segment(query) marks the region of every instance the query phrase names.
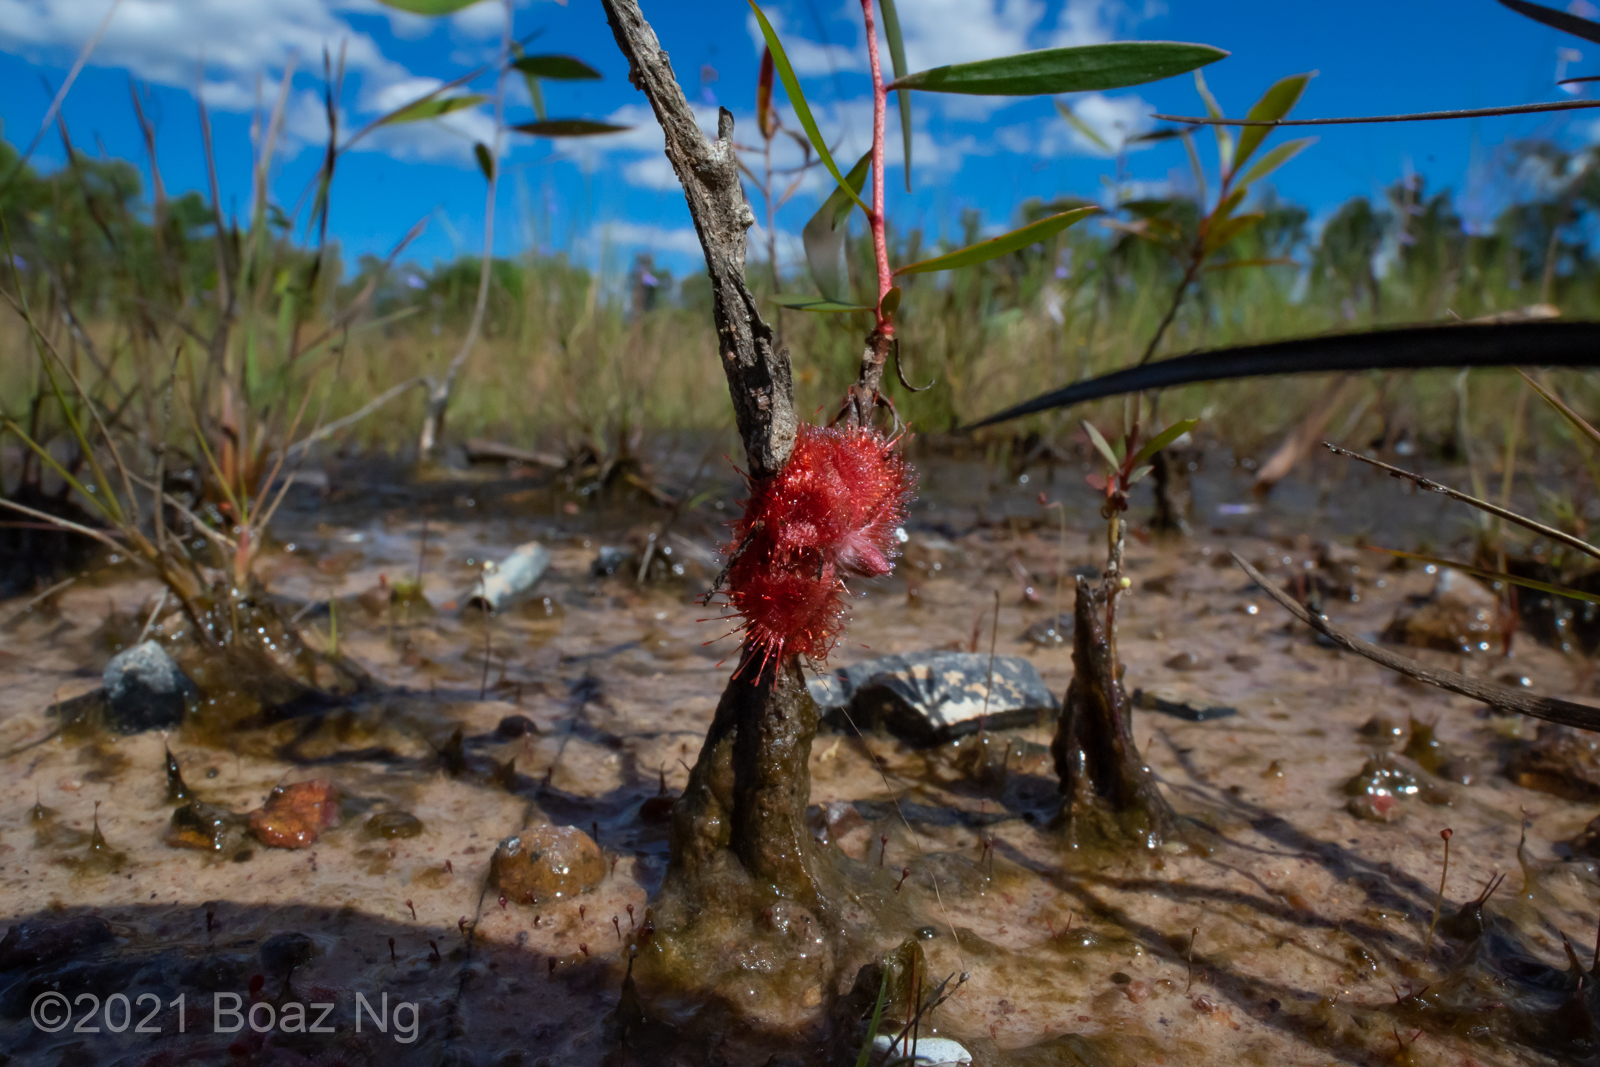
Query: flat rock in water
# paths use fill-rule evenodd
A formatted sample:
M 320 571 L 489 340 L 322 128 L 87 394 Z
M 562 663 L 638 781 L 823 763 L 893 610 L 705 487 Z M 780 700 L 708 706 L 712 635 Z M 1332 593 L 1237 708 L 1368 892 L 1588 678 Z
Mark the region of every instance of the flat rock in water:
M 1163 689 L 1135 689 L 1133 696 L 1134 705 L 1147 711 L 1156 711 L 1192 722 L 1202 722 L 1238 715 L 1237 708 L 1195 698 L 1175 690 Z
M 103 672 L 106 724 L 119 733 L 130 734 L 152 729 L 177 727 L 182 724 L 187 705 L 199 698 L 198 689 L 156 641 L 148 640 L 113 657 Z
M 105 920 L 95 916 L 82 915 L 55 921 L 34 919 L 11 926 L 0 943 L 0 972 L 35 966 L 74 956 L 88 948 L 114 940 L 113 932 Z
M 273 848 L 296 849 L 310 848 L 315 843 L 323 830 L 339 823 L 338 790 L 330 781 L 318 779 L 279 787 L 273 790 L 264 806 L 248 814 L 248 825 L 251 833 L 263 844 Z
M 1399 610 L 1384 633 L 1384 639 L 1396 643 L 1453 652 L 1486 652 L 1498 633 L 1498 601 L 1494 594 L 1470 577 L 1455 570 L 1442 569 L 1430 595 Z
M 979 718 L 984 718 L 989 729 L 1004 729 L 1027 725 L 1056 716 L 1060 706 L 1029 660 L 1012 656 L 994 656 L 992 688 L 989 683 L 990 655 L 983 653 L 925 652 L 891 655 L 860 662 L 808 681 L 808 688 L 827 722 L 839 728 L 884 729 L 903 739 L 918 744 L 938 744 L 979 730 Z
M 1516 754 L 1507 765 L 1506 775 L 1520 786 L 1576 801 L 1590 801 L 1600 797 L 1600 735 L 1550 723 L 1540 725 L 1536 739 L 1531 746 Z

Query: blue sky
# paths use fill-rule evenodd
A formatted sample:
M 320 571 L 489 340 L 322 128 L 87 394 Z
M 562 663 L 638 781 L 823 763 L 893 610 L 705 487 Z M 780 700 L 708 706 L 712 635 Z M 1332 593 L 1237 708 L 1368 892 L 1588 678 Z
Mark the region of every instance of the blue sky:
M 151 87 L 162 172 L 169 191 L 205 187 L 206 176 L 194 100 L 198 84 L 213 115 L 224 203 L 240 213 L 249 208 L 252 115 L 269 108 L 292 63 L 283 145 L 271 182 L 274 200 L 292 209 L 318 164 L 327 131 L 320 100 L 322 49 L 345 50 L 348 71 L 340 108 L 349 129 L 493 58 L 506 14 L 501 0 L 484 0 L 449 18 L 432 20 L 394 13 L 372 0 L 122 0 L 63 111 L 80 148 L 147 163 L 128 99 L 129 76 Z M 1239 114 L 1278 76 L 1318 70 L 1297 114 L 1305 117 L 1488 106 L 1565 98 L 1554 82 L 1561 64 L 1573 75 L 1600 73 L 1600 48 L 1525 20 L 1490 0 L 1357 0 L 1323 5 L 1261 0 L 898 0 L 913 69 L 1048 46 L 1130 38 L 1212 43 L 1233 53 L 1205 73 L 1228 113 Z M 551 116 L 606 118 L 635 126 L 626 134 L 561 145 L 514 136 L 504 152 L 496 248 L 503 255 L 538 245 L 620 270 L 635 251 L 647 249 L 681 272 L 698 266 L 693 231 L 644 98 L 631 87 L 597 0 L 518 0 L 512 11 L 516 35 L 544 31 L 529 50 L 579 55 L 604 73 L 604 81 L 546 85 Z M 899 224 L 949 234 L 963 209 L 978 208 L 991 229 L 1005 224 L 1025 197 L 1082 196 L 1105 200 L 1118 166 L 1062 123 L 1048 98 L 1011 102 L 920 94 L 915 97 L 913 194 L 905 194 L 897 147 L 890 152 L 890 213 Z M 1323 216 L 1351 195 L 1374 195 L 1411 170 L 1455 191 L 1468 219 L 1486 220 L 1526 188 L 1507 171 L 1509 141 L 1543 135 L 1577 147 L 1600 136 L 1600 114 L 1327 129 L 1319 143 L 1276 175 L 1277 192 Z M 420 218 L 429 222 L 410 257 L 425 264 L 480 247 L 484 182 L 472 159 L 471 143 L 493 137 L 488 107 L 375 135 L 342 159 L 330 225 L 349 257 L 384 252 Z M 759 143 L 753 113 L 759 39 L 744 0 L 642 0 L 687 92 L 713 125 L 716 103 L 735 112 L 742 141 Z M 823 127 L 851 160 L 863 149 L 871 121 L 860 6 L 853 0 L 770 0 L 764 8 L 781 30 Z M 13 144 L 31 139 L 73 59 L 112 5 L 109 0 L 0 0 L 0 121 Z M 1191 78 L 1185 77 L 1114 93 L 1062 98 L 1113 141 L 1149 127 L 1151 110 L 1193 115 L 1202 109 Z M 1139 190 L 1189 182 L 1182 149 L 1169 143 L 1126 155 L 1123 178 Z M 776 218 L 782 256 L 797 253 L 796 235 L 827 188 L 814 172 Z M 514 83 L 507 97 L 508 121 L 531 119 L 526 93 Z M 35 156 L 45 170 L 60 164 L 63 149 L 52 134 Z M 1214 146 L 1205 137 L 1202 155 L 1214 167 Z M 1583 0 L 1572 10 L 1600 16 Z M 891 146 L 900 136 L 891 108 Z

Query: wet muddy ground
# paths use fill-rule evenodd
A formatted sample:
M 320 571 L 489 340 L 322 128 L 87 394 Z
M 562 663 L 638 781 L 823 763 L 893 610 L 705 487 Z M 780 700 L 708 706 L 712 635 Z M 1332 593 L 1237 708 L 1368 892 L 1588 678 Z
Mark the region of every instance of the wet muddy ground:
M 667 864 L 665 801 L 685 782 L 738 647 L 716 614 L 694 602 L 717 569 L 717 522 L 733 513 L 734 487 L 661 529 L 668 512 L 642 503 L 599 503 L 537 477 L 404 485 L 352 468 L 298 489 L 260 576 L 322 645 L 337 640 L 379 683 L 351 707 L 239 728 L 252 679 L 210 679 L 206 703 L 170 736 L 63 729 L 46 708 L 93 688 L 109 655 L 137 641 L 158 587 L 110 565 L 25 612 L 23 599 L 0 604 L 0 907 L 14 928 L 0 948 L 0 1049 L 16 1063 L 826 1063 L 833 1054 L 797 1040 L 775 1051 L 732 1029 L 689 1056 L 630 1048 L 617 1011 L 627 954 Z M 1597 1062 L 1596 976 L 1584 973 L 1600 907 L 1596 863 L 1570 845 L 1600 809 L 1600 776 L 1586 742 L 1535 765 L 1536 723 L 1503 718 L 1323 645 L 1288 619 L 1227 560 L 1230 548 L 1301 592 L 1322 585 L 1332 621 L 1369 637 L 1437 589 L 1438 576 L 1343 546 L 1363 533 L 1397 547 L 1448 545 L 1467 529 L 1457 510 L 1384 481 L 1291 482 L 1263 509 L 1227 474 L 1196 485 L 1197 532 L 1180 542 L 1129 542 L 1130 591 L 1118 622 L 1121 657 L 1146 707 L 1231 706 L 1237 714 L 1200 723 L 1158 710 L 1135 711 L 1135 736 L 1186 826 L 1184 842 L 1154 856 L 1071 854 L 1049 825 L 1057 795 L 1048 722 L 922 750 L 890 737 L 823 731 L 811 753 L 813 825 L 839 875 L 863 899 L 862 951 L 881 953 L 918 936 L 933 978 L 966 972 L 970 978 L 918 1031 L 958 1038 L 979 1064 L 1528 1064 Z M 1103 562 L 1103 529 L 1076 474 L 1022 484 L 968 466 L 931 464 L 895 577 L 862 586 L 836 665 L 889 652 L 989 647 L 999 589 L 998 652 L 1029 657 L 1058 696 L 1071 676 L 1070 649 L 1023 637 L 1055 612 L 1061 512 L 1039 507 L 1039 489 L 1067 500 L 1066 571 Z M 1509 660 L 1489 652 L 1410 651 L 1434 665 L 1593 702 L 1588 663 L 1521 635 Z M 328 781 L 338 819 L 305 848 L 279 848 L 230 818 L 270 805 L 276 787 Z M 491 881 L 496 843 L 549 824 L 576 827 L 598 843 L 599 861 L 576 843 L 565 881 Z M 530 600 L 488 621 L 461 609 L 484 563 L 536 538 L 553 560 Z M 702 962 L 718 992 L 747 988 L 751 1015 L 778 1024 L 811 1008 L 770 983 L 774 963 L 731 942 Z M 178 846 L 163 748 L 170 748 L 190 795 L 225 811 Z M 30 1011 L 44 992 L 68 998 L 72 1024 L 51 1033 Z M 319 1032 L 296 1032 L 294 1004 L 332 1004 Z M 1444 908 L 1430 942 L 1446 829 L 1451 830 Z M 639 584 L 637 550 L 654 531 L 663 550 Z M 393 595 L 420 568 L 422 597 Z M 1506 876 L 1481 909 L 1469 905 L 1497 875 Z

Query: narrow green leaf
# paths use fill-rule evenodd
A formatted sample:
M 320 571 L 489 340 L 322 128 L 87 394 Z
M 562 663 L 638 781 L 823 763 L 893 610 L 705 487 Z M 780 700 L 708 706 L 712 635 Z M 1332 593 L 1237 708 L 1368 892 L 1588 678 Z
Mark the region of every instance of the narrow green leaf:
M 1113 473 L 1120 468 L 1121 463 L 1116 454 L 1107 441 L 1093 424 L 1084 419 L 1081 425 L 1090 439 L 1091 443 L 1105 460 Z
M 1284 77 L 1267 90 L 1247 114 L 1246 118 L 1252 120 L 1275 120 L 1284 118 L 1300 99 L 1314 72 Z M 1271 127 L 1254 126 L 1241 128 L 1233 163 L 1233 170 L 1243 165 L 1271 130 Z
M 1470 565 L 1434 556 L 1372 546 L 1365 546 L 1368 550 L 1433 565 L 1447 567 L 1475 577 L 1501 582 L 1590 603 L 1600 604 L 1600 596 L 1572 588 L 1511 575 L 1505 572 L 1491 571 L 1476 568 Z
M 627 131 L 633 127 L 582 119 L 552 119 L 514 125 L 510 128 L 519 132 L 536 136 L 557 137 L 595 136 Z
M 884 29 L 890 52 L 893 73 L 896 80 L 907 75 L 907 67 L 904 45 L 895 0 L 880 0 Z M 902 89 L 897 91 L 903 140 L 906 191 L 911 193 L 912 137 L 911 101 L 909 90 Z
M 955 269 L 987 261 L 1047 239 L 1086 217 L 1099 212 L 1100 208 L 1091 206 L 1055 214 L 995 238 L 937 257 L 900 267 L 893 273 L 897 275 Z
M 1200 422 L 1198 418 L 1177 421 L 1159 434 L 1149 440 L 1135 455 L 1133 462 L 1137 466 L 1143 463 L 1194 428 Z
M 789 309 L 824 313 L 871 312 L 875 310 L 872 305 L 858 305 L 806 295 L 790 294 L 779 294 L 770 298 L 772 303 Z
M 817 212 L 803 227 L 802 240 L 807 261 L 813 280 L 824 297 L 835 302 L 843 302 L 847 295 L 848 282 L 844 259 L 844 254 L 848 231 L 847 220 L 855 205 L 844 187 L 835 187 Z M 863 187 L 871 164 L 871 151 L 861 157 L 846 179 L 851 192 L 858 194 Z
M 1144 465 L 1138 467 L 1131 472 L 1127 479 L 1127 484 L 1130 486 L 1137 483 L 1152 472 L 1154 466 L 1148 465 Z
M 544 121 L 548 118 L 538 77 L 520 71 L 530 98 L 530 102 L 537 120 Z M 520 59 L 526 55 L 523 43 L 514 41 L 511 45 L 511 55 Z
M 603 77 L 599 71 L 583 61 L 571 55 L 545 54 L 541 55 L 525 55 L 512 61 L 511 66 L 525 75 L 551 80 L 598 80 Z
M 765 15 L 753 0 L 747 0 L 755 14 L 788 97 L 807 136 L 823 163 L 840 187 L 847 189 L 851 198 L 870 214 L 871 210 L 854 189 L 849 189 L 831 154 L 806 101 L 796 76 L 784 50 L 781 41 Z
M 1219 167 L 1224 175 L 1231 169 L 1234 149 L 1232 134 L 1226 126 L 1213 126 L 1218 146 Z M 1203 101 L 1208 117 L 1215 119 L 1224 117 L 1223 112 L 1207 84 L 1201 71 L 1195 70 L 1194 77 L 1197 90 Z
M 879 315 L 885 319 L 892 318 L 900 305 L 903 293 L 900 287 L 894 286 L 887 291 L 880 302 L 878 308 Z
M 1166 127 L 1147 132 L 1127 139 L 1126 143 L 1128 145 L 1159 142 L 1181 137 L 1188 132 L 1187 128 L 1181 127 Z
M 1204 251 L 1208 253 L 1223 247 L 1258 223 L 1265 217 L 1263 213 L 1249 213 L 1224 220 L 1208 231 L 1203 244 Z
M 946 66 L 898 78 L 889 87 L 974 95 L 1026 96 L 1113 89 L 1155 81 L 1190 71 L 1225 57 L 1230 53 L 1203 44 L 1133 41 L 1041 50 L 969 63 Z
M 492 181 L 495 173 L 495 162 L 491 152 L 487 146 L 480 141 L 474 144 L 474 153 L 479 166 L 486 179 Z
M 1241 178 L 1237 179 L 1238 187 L 1244 188 L 1268 175 L 1286 163 L 1312 144 L 1316 142 L 1317 138 L 1305 138 L 1278 145 L 1258 159 Z
M 480 93 L 447 98 L 425 98 L 404 106 L 384 116 L 377 121 L 376 125 L 390 125 L 435 119 L 455 111 L 477 106 L 488 98 Z
M 1106 153 L 1111 154 L 1115 152 L 1112 146 L 1069 107 L 1056 99 L 1055 107 L 1063 119 L 1079 134 Z
M 438 16 L 451 14 L 470 6 L 480 0 L 379 0 L 383 5 L 402 11 L 425 16 Z
M 1208 223 L 1214 226 L 1227 219 L 1237 208 L 1248 194 L 1248 189 L 1242 186 L 1235 189 L 1224 198 L 1213 211 L 1208 219 Z

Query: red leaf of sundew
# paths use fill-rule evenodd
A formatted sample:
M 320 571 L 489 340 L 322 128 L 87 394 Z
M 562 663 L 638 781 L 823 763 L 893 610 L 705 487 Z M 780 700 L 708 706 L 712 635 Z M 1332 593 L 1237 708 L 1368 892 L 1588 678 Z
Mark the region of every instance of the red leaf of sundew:
M 739 553 L 728 574 L 729 605 L 741 618 L 747 646 L 762 653 L 762 661 L 791 654 L 824 661 L 835 645 L 843 625 L 846 576 L 877 577 L 890 572 L 897 547 L 896 530 L 903 522 L 916 477 L 892 441 L 871 428 L 821 427 L 801 425 L 791 457 L 778 475 L 749 483 L 751 494 L 726 553 Z

